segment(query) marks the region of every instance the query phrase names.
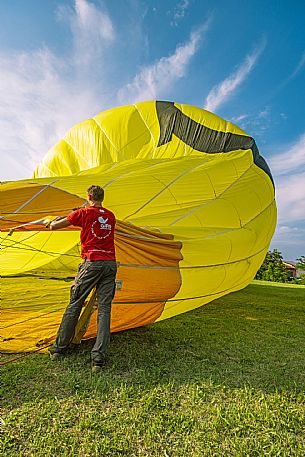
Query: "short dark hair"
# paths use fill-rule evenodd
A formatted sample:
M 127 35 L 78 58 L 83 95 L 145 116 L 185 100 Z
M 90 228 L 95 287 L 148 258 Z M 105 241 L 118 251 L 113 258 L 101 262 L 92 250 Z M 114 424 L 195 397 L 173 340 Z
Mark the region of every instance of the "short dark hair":
M 93 200 L 98 202 L 102 202 L 104 198 L 104 189 L 101 187 L 97 185 L 91 185 L 87 190 L 87 194 L 91 196 Z

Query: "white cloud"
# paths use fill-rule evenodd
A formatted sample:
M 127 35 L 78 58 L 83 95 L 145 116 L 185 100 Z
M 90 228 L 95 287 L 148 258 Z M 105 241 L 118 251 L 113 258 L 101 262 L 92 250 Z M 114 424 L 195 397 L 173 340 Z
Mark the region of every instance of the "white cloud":
M 293 145 L 289 147 L 283 152 L 277 154 L 271 157 L 268 161 L 271 169 L 275 176 L 279 176 L 287 174 L 293 171 L 300 171 L 300 167 L 305 167 L 305 132 Z M 304 185 L 304 193 L 305 191 L 305 183 Z
M 113 41 L 115 37 L 114 27 L 110 18 L 106 13 L 93 4 L 88 2 L 87 0 L 75 0 L 75 9 L 65 6 L 60 6 L 57 11 L 57 15 L 59 19 L 70 24 L 71 30 L 73 34 L 75 51 L 74 58 L 76 64 L 85 65 L 96 59 L 101 53 L 105 46 L 105 42 L 109 43 Z
M 0 78 L 3 83 L 0 87 L 0 118 L 1 140 L 0 146 L 1 164 L 1 174 L 0 179 L 20 179 L 31 175 L 35 166 L 51 146 L 60 139 L 73 124 L 97 112 L 96 99 L 93 93 L 85 89 L 80 91 L 77 80 L 73 82 L 61 76 L 67 69 L 65 62 L 56 58 L 47 48 L 36 52 L 10 56 L 0 56 Z M 12 167 L 10 156 L 13 154 L 20 166 Z
M 119 91 L 118 96 L 119 101 L 134 103 L 140 101 L 161 98 L 165 91 L 172 85 L 174 81 L 184 76 L 191 59 L 197 51 L 202 31 L 205 27 L 192 33 L 189 40 L 185 44 L 178 46 L 173 54 L 167 57 L 162 57 L 154 64 L 143 68 L 134 78 L 132 82 L 128 84 Z
M 278 236 L 294 233 L 300 234 L 301 230 L 299 227 L 293 227 L 286 225 L 279 225 L 277 228 L 277 232 Z M 301 231 L 304 232 L 304 230 Z
M 305 227 L 301 224 L 297 226 L 288 224 L 284 225 L 278 224 L 274 235 L 271 244 L 270 249 L 277 249 L 281 251 L 284 259 L 294 260 L 298 258 L 305 253 Z
M 233 73 L 220 83 L 212 88 L 206 99 L 205 103 L 204 108 L 210 111 L 214 111 L 227 101 L 234 93 L 244 81 L 250 73 L 254 67 L 257 61 L 265 46 L 265 41 L 263 43 L 250 54 L 249 54 L 238 68 Z
M 253 112 L 246 115 L 241 115 L 232 117 L 232 122 L 237 123 L 239 127 L 255 138 L 259 142 L 261 146 L 266 144 L 266 131 L 271 128 L 274 122 L 276 122 L 280 117 L 282 120 L 282 116 L 276 113 L 272 113 L 271 108 L 268 106 L 263 109 L 257 112 Z
M 286 81 L 286 83 L 290 81 L 296 77 L 302 70 L 305 64 L 305 53 L 304 51 L 298 62 L 295 68 L 291 74 Z
M 1 159 L 0 180 L 19 179 L 31 176 L 35 167 L 49 149 L 54 144 L 76 123 L 99 112 L 108 101 L 105 96 L 103 101 L 100 86 L 107 93 L 110 83 L 105 80 L 98 70 L 104 62 L 103 53 L 107 45 L 114 40 L 115 35 L 111 20 L 106 13 L 84 0 L 75 0 L 75 9 L 63 7 L 57 11 L 57 17 L 69 24 L 73 39 L 72 49 L 65 59 L 57 56 L 46 47 L 30 52 L 0 54 L 0 126 L 1 132 L 0 155 Z M 99 85 L 95 82 L 98 75 Z
M 177 5 L 174 10 L 173 20 L 171 21 L 170 25 L 173 26 L 178 26 L 178 24 L 185 16 L 187 10 L 190 4 L 189 0 L 181 0 Z
M 296 258 L 305 252 L 305 225 L 304 227 L 305 216 L 305 133 L 291 146 L 286 148 L 285 152 L 279 153 L 267 160 L 274 178 L 276 191 L 276 199 L 278 210 L 278 224 L 271 246 L 279 248 L 284 252 L 284 257 Z
M 281 91 L 300 73 L 303 69 L 305 65 L 305 51 L 304 51 L 299 60 L 297 64 L 293 70 L 287 78 L 277 86 L 273 92 L 271 99 L 275 98 L 278 94 Z
M 288 222 L 292 223 L 296 221 L 305 221 L 305 171 L 300 173 L 296 173 L 289 176 L 275 177 L 276 191 L 276 199 L 278 207 L 278 219 L 280 223 L 285 224 Z
M 265 119 L 269 117 L 270 113 L 270 109 L 271 108 L 267 107 L 266 108 L 259 112 L 258 117 L 258 118 L 263 119 Z
M 248 118 L 250 116 L 247 114 L 241 114 L 243 115 L 239 115 L 232 118 L 232 122 L 239 122 Z

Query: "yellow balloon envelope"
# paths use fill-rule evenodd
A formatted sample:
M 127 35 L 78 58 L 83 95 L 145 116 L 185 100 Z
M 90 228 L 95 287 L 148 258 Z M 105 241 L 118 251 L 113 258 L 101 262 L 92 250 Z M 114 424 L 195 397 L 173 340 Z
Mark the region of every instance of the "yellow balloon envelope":
M 152 323 L 193 309 L 231 292 L 239 290 L 250 283 L 264 259 L 276 226 L 276 208 L 272 176 L 252 137 L 233 124 L 205 110 L 192 106 L 168 102 L 150 101 L 108 110 L 75 126 L 47 154 L 36 168 L 32 179 L 1 184 L 1 265 L 3 301 L 0 328 L 0 350 L 18 352 L 42 348 L 53 341 L 69 298 L 69 290 L 79 262 L 79 230 L 73 227 L 57 232 L 50 232 L 44 228 L 45 221 L 57 215 L 66 215 L 75 208 L 86 204 L 86 189 L 92 184 L 104 186 L 105 192 L 104 205 L 115 213 L 118 220 L 115 237 L 118 264 L 117 288 L 113 304 L 111 327 L 113 332 Z M 96 313 L 94 295 L 86 302 L 75 333 L 74 342 L 94 337 L 96 333 Z

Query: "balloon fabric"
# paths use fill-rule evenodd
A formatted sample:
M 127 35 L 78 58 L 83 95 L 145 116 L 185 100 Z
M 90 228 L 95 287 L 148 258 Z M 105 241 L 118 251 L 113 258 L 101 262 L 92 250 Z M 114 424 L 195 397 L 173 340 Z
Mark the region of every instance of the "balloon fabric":
M 276 225 L 276 205 L 273 179 L 267 163 L 260 154 L 253 138 L 238 127 L 214 114 L 194 106 L 160 101 L 151 101 L 107 110 L 73 127 L 46 155 L 36 167 L 32 178 L 14 182 L 6 182 L 1 185 L 1 241 L 2 309 L 0 327 L 0 350 L 15 352 L 34 351 L 53 342 L 69 297 L 69 290 L 79 262 L 79 230 L 73 226 L 57 232 L 50 232 L 45 226 L 52 218 L 69 214 L 73 209 L 86 205 L 86 189 L 93 184 L 102 186 L 105 190 L 104 206 L 115 213 L 118 221 L 115 234 L 115 242 L 118 262 L 117 289 L 113 303 L 111 327 L 113 332 L 145 325 L 189 311 L 231 292 L 242 289 L 251 282 L 265 257 Z M 96 333 L 96 312 L 94 296 L 85 303 L 75 334 L 75 342 L 94 337 Z

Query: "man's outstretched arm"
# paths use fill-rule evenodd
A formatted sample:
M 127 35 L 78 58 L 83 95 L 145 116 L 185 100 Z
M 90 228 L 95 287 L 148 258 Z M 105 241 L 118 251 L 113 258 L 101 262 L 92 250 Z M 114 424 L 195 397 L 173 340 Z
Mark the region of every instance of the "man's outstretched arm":
M 58 217 L 51 222 L 50 227 L 49 225 L 50 230 L 56 230 L 67 227 L 71 225 L 72 225 L 68 220 L 66 217 Z

